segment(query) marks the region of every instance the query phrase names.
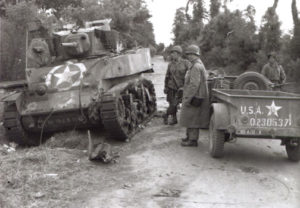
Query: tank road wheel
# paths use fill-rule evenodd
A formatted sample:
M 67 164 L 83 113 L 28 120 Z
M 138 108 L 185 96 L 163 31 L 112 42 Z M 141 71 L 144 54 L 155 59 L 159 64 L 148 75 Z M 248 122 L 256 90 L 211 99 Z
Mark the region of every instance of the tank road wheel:
M 271 83 L 266 77 L 259 73 L 258 72 L 250 71 L 251 72 L 246 72 L 237 77 L 233 84 L 234 85 L 234 89 L 254 90 L 270 90 Z
M 108 95 L 104 95 L 103 98 L 100 110 L 102 121 L 105 128 L 109 133 L 111 137 L 120 140 L 124 141 L 128 139 L 128 137 L 133 130 L 132 128 L 130 116 L 131 115 L 130 111 L 127 110 L 123 100 L 121 96 L 115 97 L 113 95 L 109 94 Z
M 3 127 L 4 125 L 6 135 L 9 141 L 11 141 L 23 146 L 29 145 L 30 146 L 35 146 L 39 144 L 39 138 L 37 134 L 32 134 L 29 136 L 27 132 L 24 130 L 20 120 L 20 116 L 18 112 L 17 107 L 15 102 L 5 102 L 4 107 L 3 120 Z
M 224 146 L 225 138 L 225 134 L 223 131 L 216 129 L 215 124 L 215 120 L 214 115 L 213 113 L 210 120 L 209 129 L 209 147 L 210 155 L 215 158 L 219 158 L 223 156 Z
M 287 142 L 285 146 L 286 146 L 286 150 L 288 157 L 289 160 L 291 161 L 298 162 L 300 159 L 300 144 L 299 142 L 294 144 L 292 144 L 289 142 Z

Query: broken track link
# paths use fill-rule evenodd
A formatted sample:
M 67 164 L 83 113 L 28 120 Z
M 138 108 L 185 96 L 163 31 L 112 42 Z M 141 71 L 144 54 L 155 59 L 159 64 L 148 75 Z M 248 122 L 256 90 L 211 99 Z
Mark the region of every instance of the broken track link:
M 18 112 L 17 107 L 15 102 L 5 102 L 4 106 L 3 119 L 3 125 L 5 129 L 6 136 L 7 136 L 9 141 L 15 142 L 20 145 L 25 146 L 29 145 L 30 146 L 35 146 L 39 145 L 39 138 L 37 134 L 32 134 L 29 136 L 27 132 L 24 129 L 21 123 L 21 118 Z
M 133 85 L 131 84 L 130 88 L 126 88 L 120 95 L 114 96 L 111 94 L 104 94 L 101 98 L 100 113 L 103 124 L 105 128 L 109 133 L 111 137 L 120 140 L 125 141 L 129 139 L 139 131 L 141 125 L 149 121 L 153 116 L 156 111 L 156 99 L 154 87 L 151 81 L 145 80 L 144 79 Z

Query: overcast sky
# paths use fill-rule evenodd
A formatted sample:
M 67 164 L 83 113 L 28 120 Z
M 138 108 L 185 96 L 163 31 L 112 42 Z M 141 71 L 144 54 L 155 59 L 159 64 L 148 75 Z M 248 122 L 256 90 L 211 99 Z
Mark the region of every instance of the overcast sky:
M 172 41 L 173 36 L 172 33 L 172 26 L 175 15 L 176 9 L 181 7 L 185 7 L 187 0 L 146 0 L 149 9 L 152 16 L 151 21 L 153 23 L 156 43 L 164 43 L 167 47 Z M 250 4 L 254 6 L 256 10 L 256 25 L 260 25 L 261 18 L 264 14 L 268 7 L 273 5 L 274 0 L 232 0 L 234 2 L 228 3 L 228 7 L 233 10 L 236 9 L 244 10 Z M 282 23 L 281 29 L 286 33 L 293 28 L 293 22 L 291 14 L 291 0 L 280 0 L 277 8 L 277 12 Z M 300 1 L 298 0 L 297 3 L 297 7 L 300 11 Z M 206 4 L 209 4 L 210 0 L 205 0 Z

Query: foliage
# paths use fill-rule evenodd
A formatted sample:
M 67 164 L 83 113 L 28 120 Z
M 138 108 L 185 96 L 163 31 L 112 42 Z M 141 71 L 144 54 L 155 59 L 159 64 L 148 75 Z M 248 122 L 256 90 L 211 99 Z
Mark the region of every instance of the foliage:
M 22 2 L 20 3 L 6 8 L 6 14 L 7 18 L 1 18 L 0 39 L 1 37 L 0 52 L 1 59 L 0 65 L 1 69 L 0 74 L 0 80 L 8 80 L 25 79 L 25 74 L 24 70 L 25 62 L 26 35 L 26 27 L 27 23 L 31 21 L 36 19 L 38 15 L 37 12 L 37 7 L 31 3 Z
M 151 16 L 143 0 L 101 0 L 97 1 L 93 0 L 39 0 L 25 1 L 26 0 L 5 5 L 5 15 L 1 17 L 1 23 L 0 34 L 1 39 L 0 50 L 0 80 L 8 80 L 25 79 L 25 74 L 26 33 L 26 29 L 27 23 L 34 20 L 38 20 L 42 22 L 43 27 L 47 28 L 50 32 L 61 26 L 62 22 L 68 23 L 72 23 L 76 22 L 82 25 L 84 21 L 88 21 L 108 18 L 112 18 L 112 28 L 120 32 L 121 36 L 124 40 L 128 47 L 133 47 L 139 45 L 151 48 L 151 52 L 153 55 L 156 51 L 152 24 L 149 20 Z M 45 9 L 51 9 L 55 16 L 49 14 Z
M 81 6 L 82 0 L 35 0 L 36 5 L 45 10 L 50 9 L 54 9 L 54 14 L 57 18 L 61 17 L 62 14 L 61 14 L 64 9 L 65 8 L 69 6 L 76 7 L 77 7 Z
M 210 0 L 210 14 L 211 18 L 213 18 L 217 16 L 218 15 L 220 11 L 219 12 L 221 5 L 221 1 L 219 0 Z
M 193 41 L 197 41 L 203 29 L 204 25 L 204 20 L 207 19 L 207 12 L 205 8 L 204 0 L 189 0 L 188 3 L 189 4 L 190 2 L 193 6 L 193 15 L 191 19 L 189 17 L 188 19 L 189 27 L 189 31 L 188 36 L 189 34 L 189 39 Z
M 251 64 L 251 63 L 255 62 L 255 53 L 258 48 L 258 43 L 257 38 L 255 32 L 255 25 L 251 22 L 247 22 L 243 14 L 239 11 L 231 12 L 227 9 L 225 12 L 220 14 L 211 20 L 210 23 L 205 26 L 199 44 L 202 51 L 204 61 L 208 67 L 220 67 L 227 68 L 232 73 L 236 73 L 247 70 Z
M 300 20 L 298 16 L 298 10 L 296 4 L 296 0 L 293 0 L 292 3 L 292 12 L 294 27 L 294 35 L 291 41 L 291 46 L 290 44 L 291 50 L 291 55 L 293 59 L 295 59 L 300 58 Z
M 280 28 L 281 24 L 278 17 L 276 10 L 279 0 L 274 0 L 272 4 L 266 11 L 263 17 L 261 26 L 257 29 L 254 18 L 256 12 L 254 7 L 250 5 L 243 11 L 239 10 L 234 11 L 230 11 L 227 6 L 228 0 L 210 0 L 210 19 L 207 19 L 207 13 L 203 7 L 203 1 L 197 0 L 187 0 L 187 5 L 186 9 L 182 8 L 177 9 L 173 24 L 174 44 L 178 44 L 183 46 L 183 48 L 192 43 L 197 44 L 200 48 L 202 53 L 201 57 L 207 68 L 222 68 L 229 74 L 239 74 L 247 70 L 252 70 L 260 72 L 262 67 L 267 61 L 267 54 L 272 51 L 278 51 L 280 62 L 290 78 L 296 79 L 300 79 L 300 22 L 296 5 L 296 0 L 292 0 L 292 11 L 294 23 L 294 32 L 293 36 L 285 35 L 283 37 Z M 192 18 L 188 10 L 190 5 L 193 6 Z M 223 11 L 219 11 L 222 6 Z
M 164 43 L 159 43 L 157 46 L 157 53 L 160 54 L 164 51 L 165 47 Z
M 121 33 L 121 35 L 126 42 L 128 47 L 132 47 L 138 45 L 148 46 L 151 45 L 155 46 L 153 27 L 149 20 L 151 16 L 143 0 L 101 0 L 100 3 L 90 0 L 83 0 L 82 3 L 82 7 L 80 8 L 69 7 L 64 10 L 64 19 L 72 21 L 81 22 L 95 20 L 97 19 L 110 18 L 112 19 L 112 28 L 115 29 Z
M 262 49 L 265 53 L 269 53 L 272 51 L 276 51 L 280 50 L 280 37 L 281 35 L 280 24 L 278 16 L 276 13 L 276 9 L 278 0 L 275 0 L 273 6 L 268 8 L 262 20 L 262 25 L 259 32 L 260 40 L 260 44 Z
M 174 44 L 177 45 L 182 45 L 185 41 L 189 39 L 190 35 L 189 34 L 189 30 L 190 26 L 185 14 L 185 8 L 180 8 L 176 10 L 176 12 L 175 17 L 173 25 L 173 33 L 175 38 L 174 39 Z

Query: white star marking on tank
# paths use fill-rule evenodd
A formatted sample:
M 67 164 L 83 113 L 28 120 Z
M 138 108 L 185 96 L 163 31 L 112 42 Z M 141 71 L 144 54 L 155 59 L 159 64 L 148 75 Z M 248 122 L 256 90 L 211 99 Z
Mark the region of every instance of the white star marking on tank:
M 84 76 L 84 74 L 87 70 L 84 64 L 82 63 L 74 63 L 68 62 L 64 65 L 60 65 L 55 67 L 50 70 L 46 77 L 45 83 L 47 87 L 54 89 L 60 90 L 67 90 L 73 87 L 76 87 L 80 85 L 81 81 Z
M 266 107 L 267 108 L 269 109 L 268 116 L 270 116 L 274 114 L 274 115 L 278 117 L 278 111 L 283 107 L 281 106 L 276 106 L 275 102 L 273 101 L 275 100 L 273 100 L 271 105 L 268 106 L 267 104 Z
M 57 85 L 58 86 L 63 83 L 66 82 L 72 84 L 73 80 L 72 79 L 73 75 L 80 73 L 80 71 L 76 70 L 78 71 L 71 71 L 68 65 L 67 65 L 65 70 L 61 73 L 55 73 L 54 76 L 58 78 Z

